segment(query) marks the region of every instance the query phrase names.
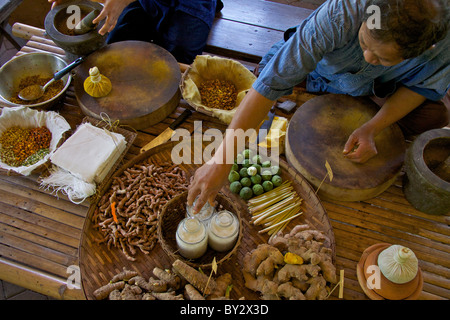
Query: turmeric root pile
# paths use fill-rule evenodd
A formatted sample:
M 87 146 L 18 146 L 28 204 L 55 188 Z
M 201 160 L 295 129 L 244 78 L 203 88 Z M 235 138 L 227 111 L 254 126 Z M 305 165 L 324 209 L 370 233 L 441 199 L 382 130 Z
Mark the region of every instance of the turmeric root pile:
M 246 287 L 261 294 L 264 300 L 278 300 L 282 299 L 297 300 L 322 300 L 327 298 L 328 294 L 329 284 L 337 283 L 336 269 L 332 262 L 332 252 L 325 244 L 329 239 L 319 231 L 311 229 L 308 224 L 295 226 L 291 232 L 284 235 L 280 232 L 266 244 L 262 244 L 245 256 L 243 272 Z
M 180 260 L 176 260 L 172 266 L 172 270 L 155 267 L 152 274 L 156 277 L 151 277 L 147 280 L 135 271 L 125 269 L 121 272 L 113 277 L 109 283 L 99 288 L 92 293 L 97 300 L 109 299 L 110 300 L 184 300 L 229 299 L 229 289 L 231 286 L 231 275 L 227 273 L 220 276 L 215 279 L 196 270 Z
M 125 170 L 122 175 L 114 177 L 111 187 L 101 198 L 92 218 L 94 228 L 100 231 L 101 239 L 96 239 L 97 243 L 107 243 L 109 249 L 112 246 L 120 249 L 129 261 L 135 261 L 135 255 L 138 250 L 148 255 L 157 242 L 157 221 L 162 208 L 171 198 L 187 189 L 188 181 L 186 173 L 179 167 L 171 163 L 152 163 L 149 159 Z

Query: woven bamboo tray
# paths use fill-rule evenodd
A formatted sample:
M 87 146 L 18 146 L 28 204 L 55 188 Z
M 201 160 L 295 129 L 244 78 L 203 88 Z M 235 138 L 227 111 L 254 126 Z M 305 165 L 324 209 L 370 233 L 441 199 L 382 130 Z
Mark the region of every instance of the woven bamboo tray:
M 112 246 L 109 250 L 106 244 L 97 244 L 95 239 L 100 237 L 100 232 L 93 228 L 91 218 L 98 204 L 92 203 L 87 214 L 82 234 L 79 251 L 82 286 L 87 299 L 94 299 L 93 292 L 100 287 L 108 283 L 113 276 L 122 271 L 124 267 L 138 272 L 145 278 L 153 276 L 152 271 L 154 267 L 164 268 L 170 268 L 173 261 L 166 253 L 160 244 L 156 245 L 148 256 L 139 251 L 135 256 L 136 261 L 129 261 L 120 250 Z M 231 294 L 232 299 L 243 298 L 253 300 L 259 299 L 259 294 L 250 290 L 244 286 L 244 281 L 241 270 L 243 263 L 244 256 L 262 243 L 267 243 L 269 236 L 257 232 L 261 229 L 249 223 L 250 217 L 246 202 L 233 193 L 226 186 L 220 191 L 234 202 L 235 206 L 239 211 L 242 222 L 242 238 L 236 253 L 231 256 L 228 260 L 219 265 L 217 274 L 230 273 L 233 279 L 233 288 Z M 291 221 L 284 231 L 287 232 L 296 225 L 307 223 L 318 230 L 323 231 L 330 240 L 329 245 L 333 252 L 333 261 L 335 256 L 335 240 L 331 224 L 325 211 L 320 201 L 307 181 L 282 159 L 279 164 L 282 170 L 281 177 L 285 180 L 291 180 L 293 185 L 299 196 L 303 199 L 302 206 L 304 214 Z M 104 190 L 108 190 L 114 176 L 121 175 L 126 169 L 147 159 L 157 162 L 171 161 L 172 148 L 179 142 L 169 142 L 144 152 L 128 162 L 116 172 L 105 186 Z M 192 161 L 192 164 L 182 164 L 178 165 L 191 177 L 200 165 Z M 192 147 L 191 152 L 199 149 Z M 191 154 L 191 160 L 195 155 Z M 193 143 L 197 148 L 198 144 Z

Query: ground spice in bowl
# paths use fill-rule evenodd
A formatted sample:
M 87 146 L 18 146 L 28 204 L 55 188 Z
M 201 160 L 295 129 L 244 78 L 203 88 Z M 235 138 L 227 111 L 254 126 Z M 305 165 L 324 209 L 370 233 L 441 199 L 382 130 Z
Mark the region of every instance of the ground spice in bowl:
M 237 91 L 235 85 L 229 81 L 223 80 L 214 79 L 203 82 L 199 87 L 199 91 L 201 96 L 201 100 L 204 105 L 210 108 L 226 110 L 231 110 L 236 107 Z
M 9 100 L 15 104 L 26 105 L 36 104 L 50 100 L 63 90 L 64 84 L 63 80 L 59 80 L 55 81 L 50 85 L 48 86 L 43 95 L 43 96 L 38 99 L 29 101 L 23 100 L 19 98 L 19 92 L 23 89 L 32 85 L 38 85 L 43 86 L 53 78 L 49 77 L 42 77 L 39 75 L 29 76 L 24 78 L 20 80 L 19 85 L 17 89 Z
M 45 126 L 27 129 L 16 126 L 13 126 L 2 133 L 0 137 L 0 158 L 2 162 L 12 167 L 27 166 L 34 164 L 45 157 L 46 154 L 48 154 L 52 135 L 49 129 Z

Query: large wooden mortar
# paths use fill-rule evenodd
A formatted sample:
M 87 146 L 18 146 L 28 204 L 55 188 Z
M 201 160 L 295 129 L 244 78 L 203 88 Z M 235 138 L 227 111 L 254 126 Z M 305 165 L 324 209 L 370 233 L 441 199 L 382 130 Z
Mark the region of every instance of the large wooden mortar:
M 378 109 L 375 103 L 367 99 L 357 98 L 345 95 L 329 94 L 311 99 L 302 105 L 293 115 L 288 127 L 286 137 L 286 155 L 288 162 L 300 172 L 316 189 L 320 186 L 318 193 L 324 199 L 343 201 L 362 201 L 376 196 L 388 188 L 396 179 L 402 168 L 406 147 L 402 133 L 396 124 L 389 127 L 382 131 L 375 139 L 378 154 L 363 164 L 355 163 L 345 158 L 342 152 L 351 133 L 374 116 Z M 332 182 L 327 176 L 326 161 L 330 164 L 333 174 Z
M 74 82 L 76 98 L 83 112 L 87 115 L 96 119 L 109 118 L 112 122 L 119 120 L 119 125 L 128 125 L 138 130 L 147 128 L 163 120 L 173 112 L 178 105 L 181 97 L 179 86 L 181 75 L 177 61 L 167 50 L 154 44 L 140 41 L 124 41 L 111 44 L 89 55 L 84 63 L 78 67 Z M 83 83 L 89 75 L 89 69 L 97 65 L 100 72 L 111 80 L 112 90 L 106 97 L 98 98 L 91 97 L 84 90 Z

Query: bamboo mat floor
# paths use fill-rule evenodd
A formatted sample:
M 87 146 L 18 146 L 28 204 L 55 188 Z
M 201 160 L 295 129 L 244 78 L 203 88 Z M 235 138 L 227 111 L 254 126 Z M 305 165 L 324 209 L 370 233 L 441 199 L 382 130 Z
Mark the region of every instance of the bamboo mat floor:
M 337 240 L 338 252 L 338 267 L 346 268 L 359 257 L 361 251 L 366 247 L 368 242 L 379 242 L 396 240 L 412 243 L 420 255 L 428 259 L 437 252 L 436 257 L 430 261 L 443 261 L 443 266 L 436 267 L 448 270 L 449 266 L 448 237 L 449 222 L 448 217 L 430 217 L 415 210 L 407 203 L 402 193 L 401 178 L 381 196 L 371 200 L 352 204 L 324 202 L 324 206 L 328 213 L 333 225 Z M 429 274 L 427 279 L 426 290 L 434 293 L 426 293 L 425 298 L 432 299 L 443 297 L 450 298 L 450 275 L 439 277 L 432 272 L 435 267 L 432 262 L 428 262 L 423 266 Z M 4 281 L 0 281 L 0 300 L 52 300 L 53 298 L 34 292 Z M 365 298 L 358 293 L 359 285 L 354 274 L 350 274 L 350 280 L 346 282 L 346 286 L 349 290 L 348 298 Z M 438 249 L 427 252 L 429 244 L 434 241 L 439 244 Z M 400 229 L 405 231 L 406 238 L 400 240 L 396 235 L 396 231 Z M 1 46 L 0 51 L 0 57 L 4 54 L 8 46 Z M 360 229 L 359 236 L 355 236 L 354 228 Z M 289 0 L 274 0 L 274 2 L 285 3 Z M 309 3 L 322 1 L 307 0 Z M 14 49 L 9 48 L 10 52 L 15 54 Z M 418 243 L 426 239 L 425 244 Z M 298 4 L 302 0 L 294 1 Z M 407 233 L 409 227 L 412 231 Z

